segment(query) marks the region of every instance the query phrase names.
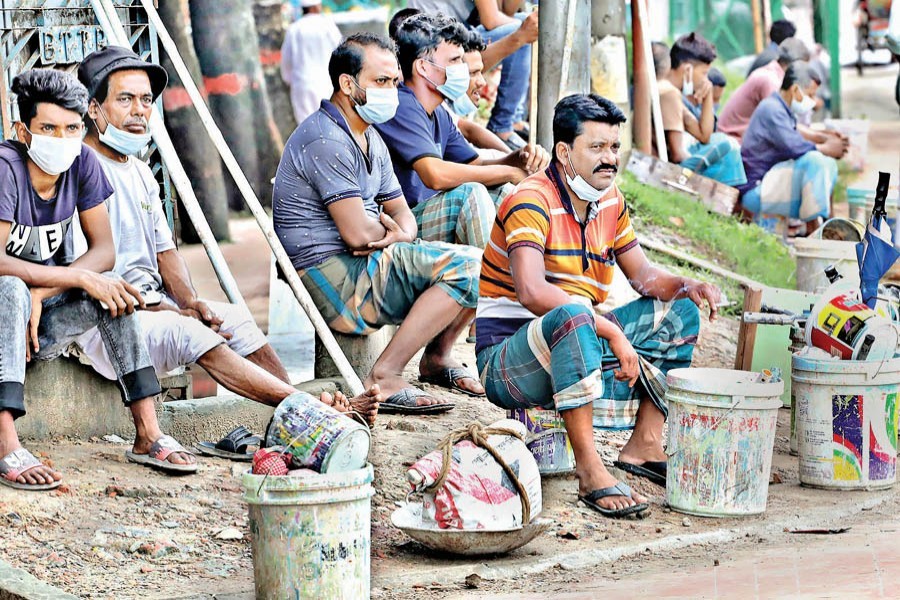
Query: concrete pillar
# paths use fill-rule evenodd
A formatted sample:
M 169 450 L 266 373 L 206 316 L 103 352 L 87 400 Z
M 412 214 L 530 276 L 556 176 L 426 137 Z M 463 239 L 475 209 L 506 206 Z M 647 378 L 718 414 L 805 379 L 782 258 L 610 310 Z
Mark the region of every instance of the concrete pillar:
M 387 346 L 396 331 L 396 326 L 385 326 L 373 334 L 364 336 L 348 335 L 334 332 L 335 338 L 350 363 L 359 377 L 364 380 L 369 373 L 375 362 Z M 340 377 L 339 371 L 317 336 L 315 347 L 315 365 L 314 370 L 316 378 Z
M 574 93 L 587 93 L 590 89 L 591 8 L 590 0 L 558 0 L 554 2 L 541 3 L 539 48 L 538 131 L 538 142 L 548 149 L 552 148 L 552 123 L 554 107 L 561 97 Z M 569 56 L 567 78 L 561 85 L 562 72 L 567 52 Z M 569 18 L 570 7 L 574 7 L 574 19 Z M 573 23 L 572 31 L 566 32 L 569 22 Z
M 628 71 L 627 64 L 625 6 L 624 0 L 592 0 L 591 35 L 592 39 L 591 50 L 591 91 L 613 101 L 630 118 L 631 109 L 628 91 Z M 628 151 L 631 147 L 631 118 L 619 128 L 623 152 Z

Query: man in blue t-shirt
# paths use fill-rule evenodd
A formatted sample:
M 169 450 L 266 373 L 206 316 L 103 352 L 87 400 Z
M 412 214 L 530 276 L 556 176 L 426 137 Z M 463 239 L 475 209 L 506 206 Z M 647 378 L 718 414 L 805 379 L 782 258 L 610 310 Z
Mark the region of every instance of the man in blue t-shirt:
M 404 81 L 399 87 L 399 106 L 395 117 L 386 123 L 375 125 L 390 151 L 394 169 L 406 199 L 412 209 L 422 239 L 469 245 L 483 249 L 488 240 L 499 202 L 512 190 L 512 186 L 531 174 L 544 169 L 549 163 L 549 154 L 541 148 L 528 146 L 495 160 L 483 159 L 463 137 L 442 104 L 445 99 L 455 106 L 467 94 L 469 83 L 468 67 L 464 61 L 464 47 L 470 35 L 460 21 L 440 15 L 417 14 L 402 21 L 396 31 L 399 59 Z
M 161 391 L 133 310 L 143 304 L 139 291 L 111 273 L 116 258 L 105 201 L 113 192 L 93 151 L 82 144 L 83 120 L 88 101 L 87 91 L 74 76 L 56 70 L 36 69 L 15 77 L 11 90 L 16 94 L 20 120 L 14 124 L 17 140 L 0 143 L 0 241 L 5 251 L 0 253 L 0 301 L 6 320 L 0 330 L 0 483 L 20 489 L 43 490 L 59 487 L 61 476 L 21 446 L 13 421 L 25 414 L 24 391 L 26 363 L 33 359 L 50 359 L 63 353 L 80 334 L 99 324 L 104 342 L 113 360 L 123 402 L 130 408 L 136 425 L 135 447 L 125 454 L 129 460 L 169 471 L 194 472 L 197 468 L 194 457 L 169 436 L 161 434 L 153 400 Z M 70 230 L 76 210 L 88 244 L 88 251 L 73 262 Z

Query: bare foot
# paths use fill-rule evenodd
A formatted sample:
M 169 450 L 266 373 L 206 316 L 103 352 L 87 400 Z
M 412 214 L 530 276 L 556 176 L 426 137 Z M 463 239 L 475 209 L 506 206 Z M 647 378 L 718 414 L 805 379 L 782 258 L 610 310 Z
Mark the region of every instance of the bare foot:
M 132 451 L 135 455 L 148 454 L 153 443 L 163 436 L 161 432 L 153 437 L 136 438 Z M 176 451 L 168 455 L 165 460 L 171 464 L 184 465 L 194 464 L 197 461 L 193 454 L 185 451 Z
M 375 422 L 378 412 L 379 404 L 384 400 L 384 396 L 380 393 L 380 386 L 377 384 L 373 384 L 362 394 L 353 398 L 349 401 L 354 411 L 361 414 L 369 426 L 373 426 Z
M 378 385 L 382 393 L 383 401 L 387 400 L 390 396 L 404 389 L 412 387 L 400 376 L 395 374 L 383 374 L 377 373 L 373 370 L 363 384 L 369 389 L 374 385 Z M 416 399 L 417 406 L 427 406 L 443 404 L 447 402 L 430 396 L 421 396 Z
M 322 392 L 319 398 L 321 402 L 341 413 L 347 413 L 351 408 L 350 403 L 342 392 L 336 391 L 334 395 L 328 392 Z
M 585 496 L 596 490 L 615 486 L 619 481 L 611 475 L 600 460 L 596 466 L 580 468 L 576 465 L 576 476 L 579 481 L 579 496 Z M 604 508 L 612 510 L 619 510 L 627 507 L 646 502 L 647 498 L 633 491 L 631 498 L 619 495 L 602 498 L 596 503 Z
M 422 377 L 427 377 L 439 374 L 443 369 L 450 368 L 462 368 L 470 373 L 470 377 L 461 378 L 456 380 L 456 385 L 473 394 L 482 395 L 486 392 L 475 374 L 470 371 L 462 364 L 447 357 L 438 357 L 424 354 L 420 362 L 420 373 Z

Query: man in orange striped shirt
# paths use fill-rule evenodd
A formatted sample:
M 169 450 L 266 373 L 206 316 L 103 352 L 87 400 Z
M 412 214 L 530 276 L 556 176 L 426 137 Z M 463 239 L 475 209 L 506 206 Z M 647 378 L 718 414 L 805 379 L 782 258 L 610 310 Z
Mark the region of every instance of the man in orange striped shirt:
M 489 400 L 506 409 L 541 407 L 558 411 L 564 421 L 575 455 L 580 499 L 606 516 L 621 517 L 647 510 L 646 500 L 609 474 L 594 445 L 593 427 L 635 430 L 620 454 L 615 466 L 665 486 L 666 456 L 661 443 L 665 415 L 665 373 L 672 368 L 689 366 L 699 327 L 699 307 L 706 302 L 714 319 L 720 295 L 715 286 L 665 272 L 649 263 L 636 238 L 623 196 L 613 182 L 618 168 L 619 126 L 626 118 L 612 102 L 594 94 L 568 96 L 557 104 L 553 121 L 554 159 L 547 170 L 525 179 L 501 205 L 483 260 L 476 320 L 478 368 Z M 602 316 L 592 308 L 606 299 L 616 262 L 642 298 Z

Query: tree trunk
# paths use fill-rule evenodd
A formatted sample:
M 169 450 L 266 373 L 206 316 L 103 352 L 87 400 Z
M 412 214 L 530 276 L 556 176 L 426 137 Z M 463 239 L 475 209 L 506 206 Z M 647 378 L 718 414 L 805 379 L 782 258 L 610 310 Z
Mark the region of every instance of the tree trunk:
M 255 0 L 253 9 L 258 35 L 260 50 L 260 60 L 274 119 L 282 139 L 286 141 L 297 127 L 292 108 L 289 87 L 281 78 L 281 50 L 286 31 L 286 25 L 283 14 L 281 0 Z
M 172 140 L 186 171 L 193 183 L 194 190 L 216 240 L 221 241 L 228 239 L 228 208 L 220 159 L 168 56 L 161 48 L 161 63 L 169 75 L 169 83 L 163 95 L 166 125 L 170 132 Z M 202 92 L 203 88 L 199 66 L 191 39 L 187 32 L 186 7 L 175 1 L 159 2 L 159 13 L 170 34 L 178 46 L 181 56 Z M 181 219 L 180 224 L 181 239 L 187 243 L 198 243 L 199 238 L 193 225 L 189 219 Z

